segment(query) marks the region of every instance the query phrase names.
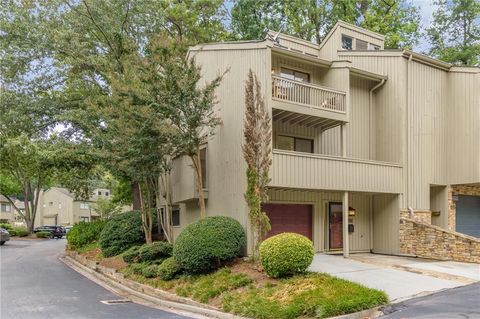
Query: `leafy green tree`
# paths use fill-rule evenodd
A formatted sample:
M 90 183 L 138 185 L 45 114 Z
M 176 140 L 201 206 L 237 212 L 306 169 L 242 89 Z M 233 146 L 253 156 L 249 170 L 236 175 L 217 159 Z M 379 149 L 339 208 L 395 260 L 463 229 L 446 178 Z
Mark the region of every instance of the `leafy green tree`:
M 429 53 L 434 56 L 447 62 L 460 65 L 478 65 L 480 61 L 480 3 L 476 0 L 439 0 L 434 2 L 437 7 L 433 14 L 433 21 L 431 27 L 427 29 L 427 34 L 432 46 Z
M 118 214 L 122 211 L 122 207 L 116 203 L 112 200 L 111 199 L 99 198 L 96 202 L 94 206 L 95 211 L 99 214 L 101 219 L 108 219 L 114 215 Z
M 275 0 L 263 1 L 237 0 L 232 9 L 231 29 L 234 36 L 241 39 L 259 39 L 265 35 L 265 29 L 281 30 L 284 32 L 313 42 L 320 43 L 325 35 L 335 24 L 339 19 L 386 35 L 385 47 L 390 48 L 409 48 L 416 44 L 420 35 L 419 30 L 420 20 L 419 9 L 406 0 L 374 0 L 352 1 L 317 0 Z

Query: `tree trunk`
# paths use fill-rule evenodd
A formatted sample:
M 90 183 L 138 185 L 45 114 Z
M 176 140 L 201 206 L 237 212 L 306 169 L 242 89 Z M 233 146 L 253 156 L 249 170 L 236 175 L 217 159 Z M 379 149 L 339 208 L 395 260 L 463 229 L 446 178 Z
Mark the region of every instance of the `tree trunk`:
M 141 197 L 139 183 L 137 182 L 133 182 L 131 183 L 132 199 L 132 206 L 133 210 L 141 210 Z
M 202 172 L 199 151 L 197 148 L 197 152 L 195 155 L 191 156 L 190 157 L 193 163 L 194 168 L 196 173 L 196 185 L 198 196 L 199 205 L 200 211 L 200 218 L 202 219 L 206 217 L 206 212 L 205 199 L 202 180 Z

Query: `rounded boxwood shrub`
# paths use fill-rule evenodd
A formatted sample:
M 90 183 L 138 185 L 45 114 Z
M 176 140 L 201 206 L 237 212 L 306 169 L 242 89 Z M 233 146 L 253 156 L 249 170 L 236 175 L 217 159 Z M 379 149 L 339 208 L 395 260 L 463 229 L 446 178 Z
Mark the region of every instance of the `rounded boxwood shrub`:
M 40 231 L 42 232 L 37 232 L 36 235 L 37 238 L 47 238 L 49 237 L 51 233 L 47 231 Z
M 142 270 L 142 275 L 147 278 L 152 278 L 157 277 L 157 275 L 158 265 L 146 265 Z
M 158 267 L 157 271 L 157 275 L 163 280 L 168 281 L 174 279 L 176 275 L 180 273 L 181 269 L 181 268 L 177 263 L 173 257 L 166 258 Z
M 243 228 L 239 222 L 232 218 L 223 216 L 218 216 L 214 217 L 208 217 L 187 226 L 179 235 L 174 245 L 173 254 L 176 262 L 188 273 L 200 273 L 209 271 L 218 268 L 222 262 L 229 260 L 239 255 L 245 243 L 245 233 Z
M 138 249 L 137 255 L 138 259 L 137 262 L 152 262 L 158 260 L 162 260 L 171 256 L 172 255 L 173 245 L 165 241 L 158 241 L 151 244 L 146 244 L 142 246 Z
M 90 222 L 82 222 L 75 224 L 72 228 L 67 234 L 66 238 L 69 245 L 72 249 L 77 249 L 99 240 L 100 235 L 102 231 L 106 224 L 106 221 L 98 220 Z
M 260 259 L 262 265 L 268 275 L 275 278 L 282 277 L 305 272 L 312 262 L 314 255 L 314 250 L 313 243 L 306 237 L 302 235 L 294 233 L 281 233 L 265 240 L 259 247 Z
M 132 211 L 113 216 L 106 224 L 101 233 L 99 241 L 102 252 L 105 257 L 110 257 L 121 253 L 133 246 L 141 244 L 145 242 L 142 226 L 141 213 L 138 211 Z

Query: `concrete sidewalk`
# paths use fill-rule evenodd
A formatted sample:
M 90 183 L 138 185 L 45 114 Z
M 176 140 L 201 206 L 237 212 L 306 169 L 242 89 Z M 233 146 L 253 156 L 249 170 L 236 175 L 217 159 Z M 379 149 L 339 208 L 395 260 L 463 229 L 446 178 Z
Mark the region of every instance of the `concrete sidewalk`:
M 418 295 L 427 294 L 445 289 L 461 286 L 467 284 L 464 282 L 437 278 L 426 275 L 414 273 L 404 270 L 390 268 L 386 266 L 375 265 L 344 258 L 340 256 L 321 254 L 316 254 L 312 264 L 309 269 L 311 271 L 328 273 L 337 277 L 356 282 L 368 287 L 385 291 L 388 295 L 391 302 L 396 302 L 408 299 Z

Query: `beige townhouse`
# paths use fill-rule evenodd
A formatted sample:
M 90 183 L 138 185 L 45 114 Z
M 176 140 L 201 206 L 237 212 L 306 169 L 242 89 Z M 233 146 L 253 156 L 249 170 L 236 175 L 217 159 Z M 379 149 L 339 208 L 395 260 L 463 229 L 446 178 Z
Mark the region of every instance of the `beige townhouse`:
M 15 219 L 14 213 L 14 209 L 12 205 L 8 199 L 4 196 L 0 194 L 0 222 L 3 223 L 13 223 Z
M 78 222 L 85 221 L 90 221 L 100 217 L 95 208 L 96 201 L 100 198 L 108 199 L 111 195 L 110 189 L 100 188 L 93 190 L 92 194 L 88 200 L 78 200 L 68 189 L 59 187 L 53 187 L 41 192 L 39 201 L 40 203 L 35 222 L 35 226 L 52 225 L 72 225 Z
M 248 228 L 248 210 L 244 199 L 246 165 L 242 156 L 245 81 L 250 68 L 254 71 L 262 85 L 265 102 L 272 115 L 272 163 L 270 174 L 269 202 L 263 206 L 270 218 L 272 229 L 269 235 L 287 231 L 300 233 L 310 238 L 318 252 L 336 253 L 367 252 L 416 255 L 445 259 L 480 260 L 480 242 L 472 236 L 480 237 L 480 68 L 455 66 L 409 50 L 384 50 L 384 36 L 343 22 L 338 22 L 319 45 L 280 33 L 270 32 L 264 40 L 215 43 L 191 47 L 189 54 L 201 65 L 204 78 L 208 81 L 230 68 L 217 92 L 219 102 L 215 110 L 223 122 L 202 150 L 201 157 L 204 164 L 207 214 L 232 216 Z M 187 157 L 180 157 L 175 160 L 172 175 L 172 196 L 177 207 L 173 217 L 176 235 L 184 226 L 200 218 L 193 170 Z M 459 244 L 456 250 L 443 244 L 447 240 Z

